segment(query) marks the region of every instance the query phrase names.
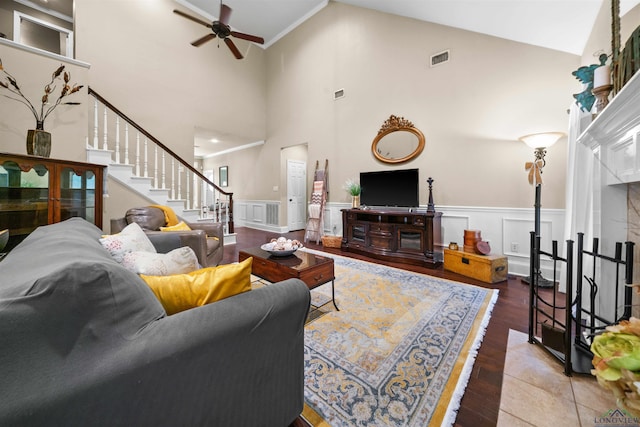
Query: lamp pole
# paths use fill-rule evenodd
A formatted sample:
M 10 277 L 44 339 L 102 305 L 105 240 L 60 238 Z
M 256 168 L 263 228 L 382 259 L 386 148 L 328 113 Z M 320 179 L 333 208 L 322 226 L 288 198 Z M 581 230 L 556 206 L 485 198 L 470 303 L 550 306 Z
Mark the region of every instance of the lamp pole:
M 542 170 L 546 164 L 545 158 L 546 152 L 546 148 L 552 145 L 565 135 L 559 132 L 552 132 L 550 133 L 544 133 L 528 135 L 521 137 L 520 140 L 524 142 L 529 146 L 534 148 L 535 160 L 530 166 L 529 181 L 535 185 L 534 214 L 534 231 L 536 242 L 540 242 L 541 202 L 541 188 L 542 182 L 541 178 Z M 533 257 L 533 275 L 520 279 L 525 283 L 543 288 L 551 288 L 555 286 L 554 282 L 544 278 L 541 273 L 540 268 L 540 254 L 539 249 L 533 253 L 529 255 Z
M 521 281 L 528 284 L 537 284 L 538 287 L 543 288 L 550 288 L 554 287 L 554 282 L 543 277 L 540 270 L 540 255 L 537 250 L 536 253 L 530 255 L 534 257 L 534 269 L 535 279 L 529 276 L 522 278 Z M 540 235 L 540 226 L 541 194 L 541 183 L 537 183 L 535 187 L 534 214 L 534 232 L 537 242 Z

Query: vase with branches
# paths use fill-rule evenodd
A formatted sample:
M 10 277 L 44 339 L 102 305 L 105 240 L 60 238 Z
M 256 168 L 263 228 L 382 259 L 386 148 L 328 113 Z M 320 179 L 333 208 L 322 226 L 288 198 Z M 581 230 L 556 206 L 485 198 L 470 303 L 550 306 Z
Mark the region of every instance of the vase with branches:
M 15 77 L 10 74 L 4 67 L 0 58 L 0 71 L 2 74 L 0 78 L 0 87 L 9 92 L 9 93 L 2 92 L 1 95 L 9 99 L 19 102 L 27 107 L 32 113 L 36 121 L 36 126 L 35 130 L 29 130 L 27 136 L 27 150 L 28 154 L 41 155 L 45 157 L 49 157 L 50 147 L 50 134 L 44 131 L 44 123 L 48 116 L 60 105 L 79 105 L 79 102 L 72 102 L 66 101 L 67 97 L 81 90 L 84 86 L 70 83 L 71 76 L 69 72 L 65 71 L 65 66 L 61 65 L 52 73 L 50 82 L 45 85 L 43 91 L 44 92 L 40 100 L 39 109 L 25 96 Z M 62 86 L 57 97 L 54 94 L 56 87 L 55 83 L 62 79 Z M 37 144 L 38 140 L 42 140 L 43 144 L 48 147 L 37 149 L 33 146 Z

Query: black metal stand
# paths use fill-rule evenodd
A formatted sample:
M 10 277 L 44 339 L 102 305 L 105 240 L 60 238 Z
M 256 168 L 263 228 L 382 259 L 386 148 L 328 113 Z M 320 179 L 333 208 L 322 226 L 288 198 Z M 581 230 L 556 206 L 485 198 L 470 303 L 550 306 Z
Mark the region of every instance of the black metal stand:
M 555 282 L 544 278 L 541 273 L 540 268 L 540 257 L 539 250 L 529 255 L 534 257 L 534 273 L 536 281 L 533 281 L 534 277 L 532 276 L 521 278 L 521 281 L 529 285 L 537 283 L 538 288 L 552 288 L 555 286 Z M 536 237 L 540 237 L 540 225 L 541 193 L 541 184 L 537 184 L 535 188 L 534 215 L 534 231 Z

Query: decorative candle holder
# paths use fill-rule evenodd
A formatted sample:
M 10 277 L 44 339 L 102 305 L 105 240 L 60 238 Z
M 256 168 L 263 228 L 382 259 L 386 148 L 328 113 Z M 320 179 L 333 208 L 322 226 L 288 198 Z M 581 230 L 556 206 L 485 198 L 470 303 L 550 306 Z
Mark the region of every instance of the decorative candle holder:
M 592 118 L 594 118 L 603 111 L 609 102 L 608 98 L 610 93 L 614 85 L 608 84 L 593 89 L 592 92 L 596 99 L 596 100 L 592 109 Z

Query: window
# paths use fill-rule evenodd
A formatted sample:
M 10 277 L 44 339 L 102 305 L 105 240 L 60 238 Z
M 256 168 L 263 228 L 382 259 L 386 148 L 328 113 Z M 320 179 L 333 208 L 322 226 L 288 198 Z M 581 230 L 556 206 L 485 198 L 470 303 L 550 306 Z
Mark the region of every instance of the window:
M 47 51 L 63 56 L 73 58 L 73 31 L 67 29 L 14 10 L 14 31 L 13 40 L 18 43 Z

